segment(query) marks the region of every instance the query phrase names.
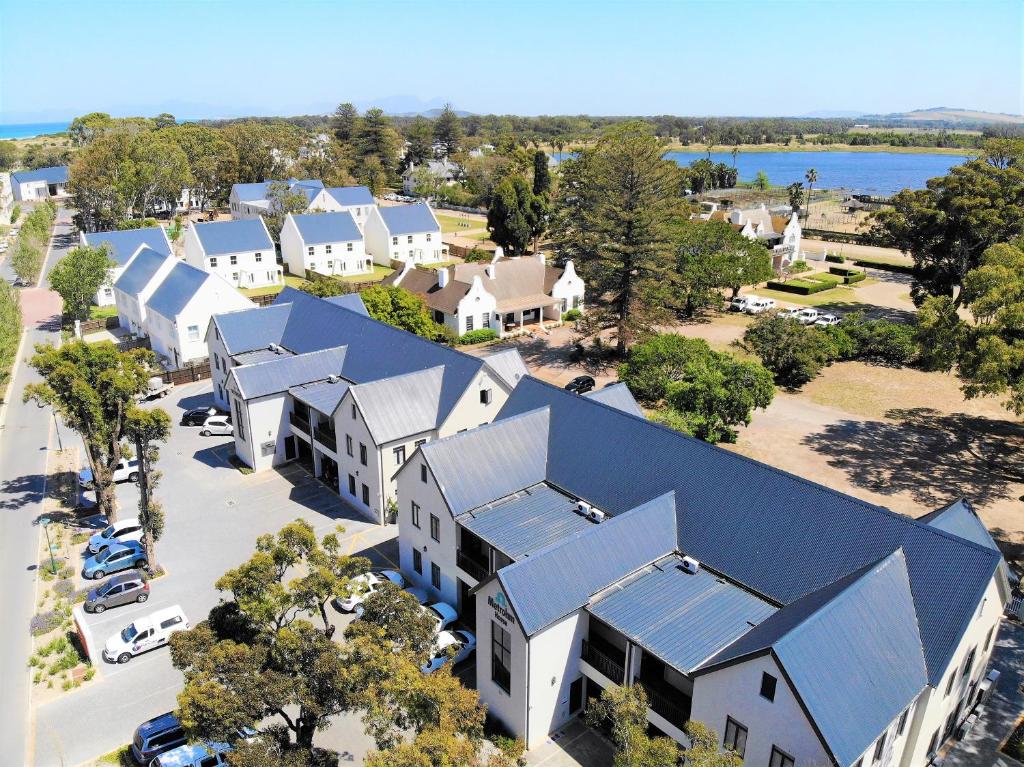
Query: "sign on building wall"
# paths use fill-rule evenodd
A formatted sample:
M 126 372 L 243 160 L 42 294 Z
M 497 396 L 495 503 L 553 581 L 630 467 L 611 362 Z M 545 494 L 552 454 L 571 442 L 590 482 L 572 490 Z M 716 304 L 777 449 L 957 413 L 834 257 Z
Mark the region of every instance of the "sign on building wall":
M 488 605 L 494 610 L 495 618 L 502 624 L 506 626 L 516 625 L 516 618 L 511 610 L 507 599 L 503 592 L 499 591 L 494 595 L 488 597 Z

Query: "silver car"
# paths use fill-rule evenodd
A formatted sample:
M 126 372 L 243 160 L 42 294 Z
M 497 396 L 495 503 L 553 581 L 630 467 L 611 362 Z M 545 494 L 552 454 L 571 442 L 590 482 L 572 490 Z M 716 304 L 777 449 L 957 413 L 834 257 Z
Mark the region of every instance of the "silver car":
M 200 432 L 201 436 L 224 435 L 233 435 L 233 427 L 231 421 L 230 416 L 216 415 L 206 419 Z

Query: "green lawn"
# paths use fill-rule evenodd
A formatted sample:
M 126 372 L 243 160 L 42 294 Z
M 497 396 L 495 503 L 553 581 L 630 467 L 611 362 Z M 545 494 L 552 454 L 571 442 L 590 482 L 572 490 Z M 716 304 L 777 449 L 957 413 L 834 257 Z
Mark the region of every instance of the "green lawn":
M 857 295 L 855 288 L 848 286 L 838 286 L 838 287 L 808 295 L 804 295 L 764 288 L 759 288 L 753 291 L 756 295 L 774 299 L 778 301 L 807 306 L 817 307 L 823 305 L 854 306 L 862 303 Z
M 486 221 L 482 219 L 472 219 L 449 215 L 434 213 L 441 227 L 443 233 L 461 232 L 474 229 L 486 228 Z
M 259 288 L 240 289 L 244 296 L 251 297 L 261 295 L 274 294 L 278 293 L 283 289 L 284 285 L 272 285 Z M 285 285 L 296 288 L 299 288 L 304 282 L 304 278 L 294 275 L 285 275 Z
M 423 268 L 434 269 L 450 266 L 459 263 L 458 261 L 454 260 L 446 260 L 448 261 L 443 261 L 420 264 Z
M 377 282 L 382 280 L 393 272 L 393 269 L 379 265 L 373 264 L 373 274 L 361 274 L 346 276 L 334 276 L 334 278 L 342 282 Z
M 90 307 L 90 319 L 105 319 L 111 317 L 117 316 L 117 309 L 116 305 L 106 306 L 102 307 L 94 305 Z

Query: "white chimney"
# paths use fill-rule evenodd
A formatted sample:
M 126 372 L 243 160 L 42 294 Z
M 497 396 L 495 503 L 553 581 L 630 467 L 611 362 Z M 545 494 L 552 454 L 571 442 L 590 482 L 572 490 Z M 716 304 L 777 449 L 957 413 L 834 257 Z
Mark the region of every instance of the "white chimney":
M 497 246 L 495 249 L 494 255 L 492 259 L 492 263 L 495 262 L 504 257 L 503 249 L 501 246 Z
M 492 280 L 496 278 L 496 267 L 495 263 L 491 262 L 485 266 L 485 271 L 488 277 L 488 278 Z
M 542 265 L 546 265 L 546 261 L 545 256 L 542 252 L 538 251 L 535 255 L 537 259 Z
M 438 282 L 438 287 L 443 288 L 447 286 L 449 279 L 449 273 L 447 268 L 437 268 Z
M 412 261 L 404 261 L 402 269 L 394 283 L 395 286 L 399 286 L 408 273 L 414 268 Z

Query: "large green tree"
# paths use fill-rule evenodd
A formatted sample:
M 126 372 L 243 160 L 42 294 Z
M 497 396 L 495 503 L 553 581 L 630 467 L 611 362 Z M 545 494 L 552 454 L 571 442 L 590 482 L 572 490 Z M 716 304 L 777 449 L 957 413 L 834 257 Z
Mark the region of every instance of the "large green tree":
M 160 569 L 156 559 L 155 543 L 162 536 L 165 521 L 162 506 L 154 496 L 162 474 L 153 467 L 159 458 L 158 443 L 168 441 L 170 434 L 171 420 L 169 415 L 161 408 L 145 409 L 133 407 L 126 412 L 124 430 L 126 438 L 132 443 L 138 464 L 139 488 L 138 518 L 143 530 L 149 573 L 156 573 Z
M 85 320 L 89 318 L 91 305 L 94 297 L 100 288 L 110 284 L 110 270 L 117 266 L 109 254 L 106 244 L 97 247 L 81 246 L 73 249 L 50 269 L 48 277 L 51 286 L 63 299 L 64 313 L 73 319 Z
M 620 354 L 657 324 L 671 318 L 665 301 L 666 288 L 673 266 L 672 221 L 680 215 L 683 205 L 678 165 L 662 157 L 663 149 L 656 137 L 640 122 L 625 122 L 609 128 L 594 145 L 583 150 L 577 159 L 565 161 L 551 230 L 560 259 L 572 258 L 592 297 L 587 321 L 593 330 L 614 326 L 617 332 L 616 346 Z
M 450 103 L 446 103 L 434 124 L 434 139 L 443 149 L 443 155 L 447 157 L 458 152 L 460 143 L 463 138 L 462 126 L 458 116 Z
M 764 366 L 773 373 L 777 384 L 788 387 L 798 387 L 816 377 L 822 368 L 830 364 L 837 355 L 837 350 L 831 335 L 821 328 L 803 326 L 796 319 L 782 317 L 775 314 L 764 314 L 748 327 L 743 336 L 743 347 L 760 358 Z
M 216 129 L 189 123 L 174 127 L 171 136 L 185 154 L 190 172 L 189 190 L 203 211 L 209 203 L 225 201 L 238 174 L 238 154 L 236 148 Z
M 357 133 L 360 119 L 358 111 L 353 104 L 346 102 L 338 105 L 332 117 L 331 125 L 335 138 L 339 141 L 347 143 L 353 140 Z
M 374 285 L 360 292 L 360 296 L 370 316 L 378 320 L 426 338 L 435 339 L 439 336 L 438 323 L 434 322 L 423 300 L 414 294 L 398 286 Z
M 534 195 L 546 199 L 550 194 L 552 190 L 552 175 L 548 163 L 549 159 L 546 153 L 542 150 L 538 149 L 534 154 L 533 161 L 533 191 Z
M 122 440 L 127 436 L 126 427 L 129 413 L 133 407 L 137 396 L 146 390 L 154 359 L 153 353 L 143 348 L 121 353 L 111 342 L 88 344 L 82 341 L 74 341 L 57 348 L 49 344 L 39 344 L 29 364 L 42 376 L 42 382 L 27 385 L 22 398 L 53 407 L 67 425 L 82 437 L 93 476 L 99 511 L 111 521 L 116 519 L 113 477 L 113 469 L 122 457 Z
M 355 146 L 357 162 L 357 174 L 364 178 L 377 166 L 384 171 L 385 183 L 392 181 L 396 170 L 401 139 L 387 115 L 379 108 L 368 109 L 360 122 L 358 131 L 355 137 Z
M 402 171 L 411 166 L 421 165 L 433 158 L 433 127 L 428 119 L 418 115 L 405 130 L 406 139 L 408 143 L 402 162 Z
M 309 201 L 305 194 L 299 191 L 293 191 L 287 182 L 275 181 L 267 186 L 268 213 L 263 218 L 269 233 L 274 242 L 278 242 L 280 238 L 280 233 L 288 214 L 303 213 L 308 209 Z
M 290 163 L 294 161 L 304 138 L 302 131 L 292 125 L 282 122 L 267 122 L 243 121 L 225 126 L 221 131 L 224 138 L 234 146 L 238 161 L 238 176 L 234 181 L 242 183 L 260 182 L 284 176 L 287 172 Z
M 627 686 L 614 685 L 603 689 L 600 699 L 588 706 L 586 717 L 591 726 L 598 726 L 605 722 L 610 726 L 611 738 L 615 746 L 614 767 L 674 767 L 680 763 L 681 749 L 675 741 L 667 737 L 651 737 L 648 733 L 647 711 L 648 701 L 645 691 L 639 685 Z
M 533 193 L 527 180 L 518 174 L 506 178 L 495 187 L 488 210 L 487 221 L 492 240 L 512 255 L 520 255 L 526 251 L 532 239 L 539 235 L 543 230 L 546 214 L 546 206 L 543 199 Z

